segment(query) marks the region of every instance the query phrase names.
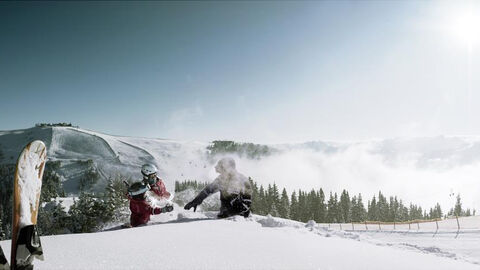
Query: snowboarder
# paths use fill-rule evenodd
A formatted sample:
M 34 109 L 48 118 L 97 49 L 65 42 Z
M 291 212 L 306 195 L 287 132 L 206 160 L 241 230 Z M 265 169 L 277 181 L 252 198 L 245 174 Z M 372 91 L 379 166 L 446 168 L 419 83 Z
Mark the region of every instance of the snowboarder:
M 131 212 L 130 221 L 130 225 L 133 227 L 146 224 L 150 219 L 150 215 L 155 215 L 159 214 L 173 211 L 173 205 L 167 205 L 163 208 L 153 207 L 147 202 L 146 197 L 146 193 L 149 189 L 148 185 L 142 182 L 136 182 L 129 186 L 127 196 L 130 202 L 130 208 Z
M 220 190 L 221 209 L 217 217 L 223 218 L 235 215 L 241 215 L 245 217 L 248 217 L 250 213 L 252 190 L 251 184 L 248 178 L 238 172 L 235 167 L 235 162 L 233 158 L 226 157 L 219 160 L 215 168 L 216 172 L 220 174 L 213 182 L 208 185 L 190 202 L 185 205 L 184 209 L 188 210 L 193 207 L 195 212 L 197 206 L 202 203 L 202 201 L 210 195 Z
M 165 186 L 162 180 L 156 175 L 157 173 L 157 169 L 155 165 L 151 164 L 144 164 L 141 169 L 141 172 L 143 176 L 143 180 L 142 180 L 145 184 L 149 186 L 151 192 L 155 199 L 160 200 L 164 199 L 168 199 L 170 197 L 170 193 L 167 191 Z

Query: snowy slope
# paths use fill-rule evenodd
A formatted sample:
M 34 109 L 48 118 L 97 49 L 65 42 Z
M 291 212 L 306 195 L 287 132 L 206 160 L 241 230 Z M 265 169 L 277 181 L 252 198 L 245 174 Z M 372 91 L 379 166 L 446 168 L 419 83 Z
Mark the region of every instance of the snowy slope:
M 64 235 L 41 237 L 46 259 L 44 262 L 36 261 L 34 269 L 340 269 L 387 269 L 396 270 L 413 269 L 458 270 L 480 269 L 479 261 L 455 255 L 454 251 L 448 252 L 454 256 L 446 256 L 441 249 L 431 246 L 429 252 L 407 245 L 395 245 L 385 240 L 383 236 L 376 239 L 373 234 L 366 237 L 360 233 L 355 233 L 324 229 L 320 226 L 275 218 L 258 216 L 247 219 L 237 217 L 224 220 L 211 219 L 212 213 L 196 213 L 177 210 L 171 214 L 155 216 L 149 226 L 87 234 Z M 0 244 L 6 253 L 10 253 L 10 241 L 2 241 Z M 419 238 L 423 245 L 430 245 L 433 238 Z M 456 242 L 466 244 L 460 239 L 451 239 Z M 479 247 L 470 246 L 473 251 Z
M 480 137 L 450 137 L 440 136 L 427 138 L 403 138 L 357 142 L 315 142 L 275 145 L 269 147 L 279 150 L 270 156 L 254 159 L 235 156 L 239 171 L 264 185 L 275 183 L 281 187 L 286 187 L 289 191 L 300 188 L 305 190 L 322 187 L 326 191 L 340 192 L 345 188 L 352 194 L 362 193 L 365 200 L 369 199 L 380 190 L 387 196 L 397 195 L 407 203 L 412 202 L 428 208 L 439 202 L 444 210 L 449 209 L 454 203 L 454 196 L 448 195 L 461 193 L 464 207 L 480 209 L 480 188 L 478 188 L 480 176 Z M 13 163 L 24 145 L 35 138 L 45 142 L 48 148 L 48 159 L 61 161 L 61 172 L 67 193 L 74 194 L 78 191 L 78 182 L 88 168 L 87 160 L 91 160 L 103 179 L 97 188 L 102 189 L 106 178 L 119 174 L 136 179 L 140 178 L 139 167 L 146 162 L 152 162 L 158 165 L 160 173 L 170 191 L 177 180 L 193 179 L 203 181 L 211 181 L 216 175 L 212 166 L 219 157 L 209 158 L 206 154 L 207 142 L 187 142 L 147 138 L 114 136 L 78 128 L 66 127 L 36 127 L 31 129 L 8 131 L 0 131 L 0 164 Z
M 480 216 L 473 216 L 469 217 L 461 217 L 458 221 L 454 218 L 447 219 L 436 222 L 413 223 L 409 225 L 405 224 L 388 225 L 382 224 L 380 226 L 376 224 L 319 224 L 320 227 L 329 229 L 333 231 L 339 231 L 344 230 L 359 236 L 359 238 L 363 241 L 383 246 L 392 246 L 404 249 L 410 249 L 439 256 L 466 261 L 475 264 L 480 265 L 480 230 Z
M 140 178 L 139 167 L 143 164 L 149 162 L 157 164 L 166 183 L 168 188 L 172 189 L 175 180 L 196 179 L 207 179 L 211 165 L 205 157 L 207 143 L 189 142 L 176 142 L 166 140 L 113 136 L 71 127 L 36 127 L 31 129 L 0 132 L 0 147 L 4 157 L 0 163 L 14 163 L 20 150 L 32 139 L 40 139 L 46 143 L 48 151 L 48 160 L 53 161 L 60 161 L 62 166 L 60 173 L 63 177 L 65 190 L 69 193 L 76 193 L 78 189 L 78 182 L 86 169 L 85 161 L 92 160 L 95 167 L 104 181 L 109 177 L 114 177 L 119 174 L 134 179 Z

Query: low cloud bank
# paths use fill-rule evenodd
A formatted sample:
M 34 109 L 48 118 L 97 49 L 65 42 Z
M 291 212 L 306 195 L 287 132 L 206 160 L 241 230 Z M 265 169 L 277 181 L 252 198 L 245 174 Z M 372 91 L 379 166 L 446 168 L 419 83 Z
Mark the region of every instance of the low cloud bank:
M 467 160 L 461 155 L 446 155 L 440 151 L 438 157 L 432 156 L 430 152 L 403 151 L 385 152 L 384 147 L 374 143 L 358 143 L 342 147 L 335 151 L 320 151 L 306 148 L 300 149 L 293 149 L 258 160 L 236 157 L 239 171 L 254 178 L 257 182 L 266 185 L 274 182 L 281 187 L 286 187 L 289 192 L 298 189 L 306 190 L 323 188 L 326 193 L 331 191 L 339 193 L 344 189 L 348 190 L 352 196 L 358 193 L 362 193 L 365 203 L 381 190 L 384 195 L 391 196 L 396 195 L 406 203 L 414 203 L 428 209 L 439 201 L 444 212 L 448 211 L 454 204 L 456 194 L 460 193 L 464 207 L 479 209 L 480 203 L 480 162 L 472 158 Z

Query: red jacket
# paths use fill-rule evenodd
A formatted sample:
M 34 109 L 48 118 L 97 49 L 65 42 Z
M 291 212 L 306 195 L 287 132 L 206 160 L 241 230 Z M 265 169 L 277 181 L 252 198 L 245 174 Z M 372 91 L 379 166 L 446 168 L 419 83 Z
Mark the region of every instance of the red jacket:
M 165 186 L 163 182 L 160 178 L 157 177 L 157 180 L 155 184 L 150 186 L 151 189 L 150 190 L 155 193 L 156 196 L 167 199 L 170 197 L 170 193 L 167 191 Z
M 162 209 L 158 208 L 154 208 L 148 204 L 146 200 L 144 199 L 134 199 L 129 196 L 127 196 L 130 202 L 130 211 L 131 209 L 130 223 L 132 227 L 135 227 L 140 225 L 145 224 L 150 220 L 150 215 L 155 214 L 160 214 Z

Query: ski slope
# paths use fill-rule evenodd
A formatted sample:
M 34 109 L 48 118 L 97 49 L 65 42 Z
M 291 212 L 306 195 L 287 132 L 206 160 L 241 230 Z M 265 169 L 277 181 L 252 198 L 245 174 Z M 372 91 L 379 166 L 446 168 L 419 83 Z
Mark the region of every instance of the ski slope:
M 196 179 L 209 179 L 213 171 L 211 164 L 205 157 L 207 143 L 174 141 L 149 138 L 113 136 L 83 129 L 71 127 L 36 127 L 28 129 L 9 131 L 0 131 L 0 149 L 3 153 L 4 158 L 0 163 L 14 163 L 18 154 L 25 145 L 34 138 L 45 142 L 48 150 L 47 154 L 49 161 L 61 161 L 61 167 L 59 173 L 62 177 L 64 189 L 68 194 L 76 194 L 78 190 L 78 183 L 87 167 L 84 162 L 91 160 L 95 170 L 99 173 L 101 178 L 97 187 L 99 191 L 104 188 L 106 179 L 120 175 L 134 179 L 141 178 L 139 169 L 142 164 L 153 163 L 159 167 L 168 189 L 173 189 L 175 180 Z
M 276 152 L 269 156 L 251 159 L 233 154 L 240 172 L 265 186 L 274 183 L 290 192 L 299 188 L 306 190 L 322 188 L 327 194 L 331 191 L 339 193 L 345 188 L 351 195 L 362 193 L 365 202 L 380 191 L 388 197 L 396 195 L 407 204 L 411 202 L 421 206 L 427 210 L 439 202 L 445 213 L 453 206 L 456 194 L 461 194 L 464 208 L 480 209 L 480 190 L 478 186 L 480 171 L 480 137 L 454 137 L 438 136 L 422 138 L 401 138 L 352 142 L 330 142 L 322 141 L 302 143 L 267 145 Z M 50 161 L 61 161 L 61 166 L 58 172 L 62 178 L 64 190 L 71 196 L 78 194 L 79 182 L 91 165 L 99 174 L 101 179 L 95 187 L 96 191 L 102 191 L 108 178 L 121 175 L 135 180 L 141 178 L 139 169 L 142 164 L 150 162 L 158 166 L 160 175 L 169 190 L 173 189 L 175 181 L 193 180 L 212 181 L 216 176 L 213 166 L 222 156 L 208 156 L 206 148 L 210 142 L 180 141 L 151 138 L 116 136 L 74 127 L 35 127 L 21 130 L 0 131 L 0 164 L 14 163 L 22 148 L 30 141 L 38 139 L 46 143 L 48 151 L 47 155 Z
M 473 216 L 469 217 L 462 217 L 457 221 L 454 217 L 436 222 L 413 223 L 409 226 L 406 224 L 387 225 L 365 224 L 319 224 L 320 227 L 338 232 L 342 229 L 359 237 L 363 241 L 382 246 L 392 246 L 401 248 L 415 250 L 424 253 L 470 262 L 474 264 L 480 265 L 480 224 L 480 216 Z
M 154 216 L 148 226 L 135 228 L 113 230 L 96 233 L 49 236 L 41 238 L 46 261 L 35 261 L 35 269 L 221 269 L 335 269 L 339 270 L 362 269 L 387 269 L 396 270 L 413 269 L 458 270 L 480 269 L 478 259 L 478 237 L 469 242 L 458 239 L 450 239 L 451 243 L 455 242 L 477 252 L 469 255 L 477 257 L 455 256 L 455 251 L 443 252 L 442 248 L 435 247 L 435 238 L 412 234 L 409 239 L 403 239 L 405 243 L 418 239 L 421 243 L 419 248 L 412 245 L 396 245 L 383 234 L 366 234 L 334 230 L 328 230 L 317 224 L 308 224 L 277 218 L 256 216 L 246 219 L 242 217 L 235 217 L 223 220 L 213 219 L 215 213 L 210 212 L 202 213 L 185 212 L 177 206 L 175 212 Z M 10 253 L 10 241 L 1 241 L 0 244 L 6 253 Z M 422 245 L 431 248 L 422 250 Z

